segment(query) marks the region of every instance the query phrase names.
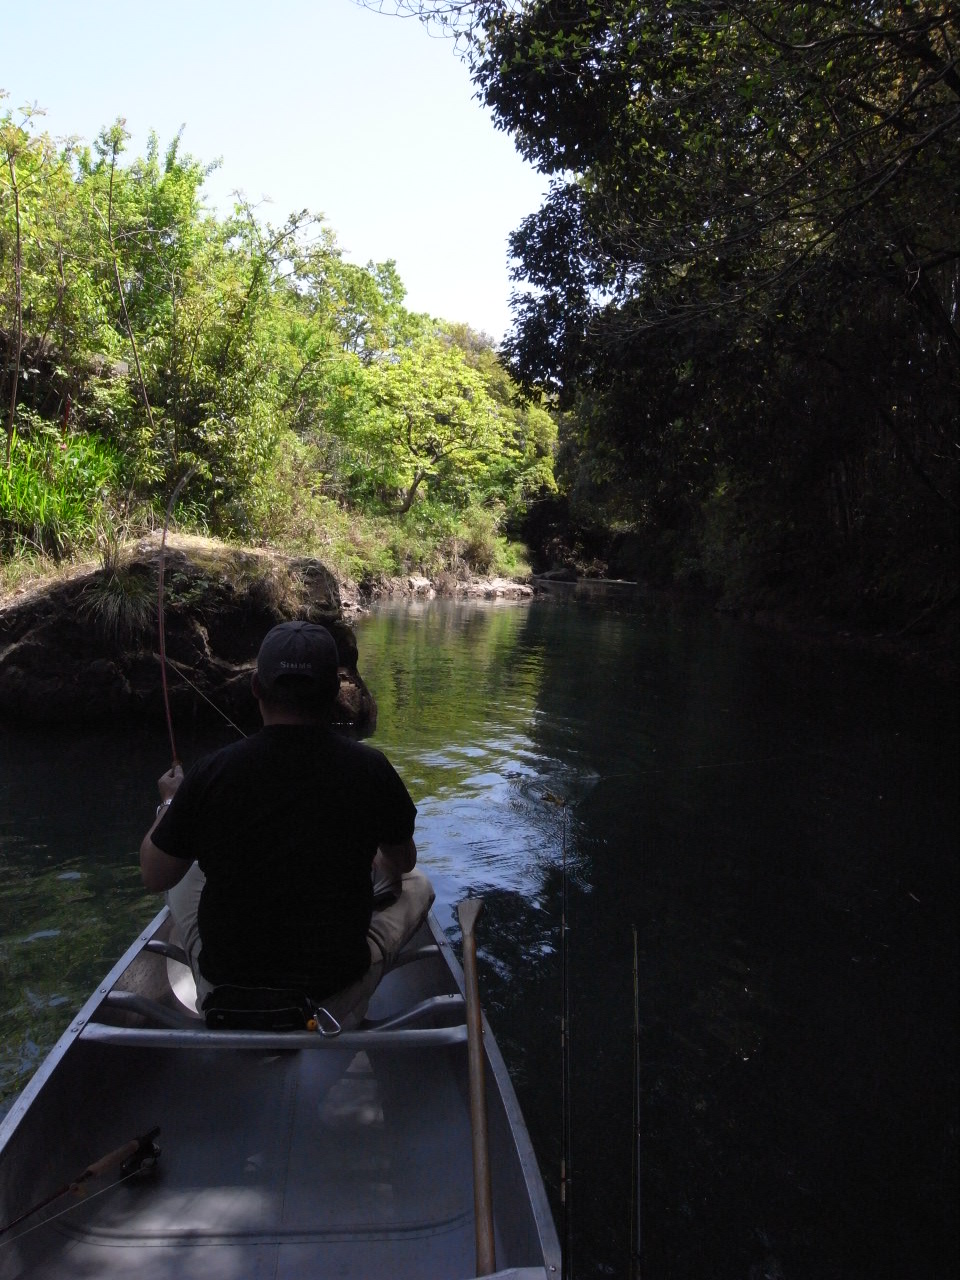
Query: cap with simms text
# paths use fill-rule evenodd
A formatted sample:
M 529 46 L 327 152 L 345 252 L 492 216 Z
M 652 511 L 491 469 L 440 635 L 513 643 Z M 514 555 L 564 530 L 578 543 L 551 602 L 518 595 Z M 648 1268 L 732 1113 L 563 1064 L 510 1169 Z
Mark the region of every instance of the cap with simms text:
M 264 691 L 268 690 L 279 680 L 288 677 L 314 682 L 318 692 L 328 694 L 332 700 L 339 688 L 339 660 L 336 644 L 330 632 L 324 626 L 303 621 L 290 621 L 275 626 L 266 635 L 260 647 L 257 660 L 257 676 Z

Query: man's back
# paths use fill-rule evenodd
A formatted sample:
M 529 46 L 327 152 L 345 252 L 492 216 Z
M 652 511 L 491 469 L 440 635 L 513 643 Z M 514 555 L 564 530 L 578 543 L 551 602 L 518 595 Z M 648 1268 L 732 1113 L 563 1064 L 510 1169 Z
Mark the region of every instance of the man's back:
M 366 935 L 372 904 L 371 865 L 378 846 L 400 844 L 412 835 L 416 811 L 402 782 L 381 752 L 348 740 L 319 725 L 272 724 L 253 736 L 207 758 L 188 773 L 171 806 L 153 831 L 153 842 L 172 857 L 197 860 L 206 877 L 198 919 L 203 946 L 199 967 L 209 982 L 301 987 L 320 999 L 364 974 L 370 962 Z

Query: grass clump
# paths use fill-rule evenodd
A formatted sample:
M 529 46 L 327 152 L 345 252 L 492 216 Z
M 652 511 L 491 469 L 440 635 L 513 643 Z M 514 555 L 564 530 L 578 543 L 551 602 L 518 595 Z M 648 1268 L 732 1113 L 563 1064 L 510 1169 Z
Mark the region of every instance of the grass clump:
M 153 625 L 157 609 L 157 584 L 153 575 L 136 566 L 118 565 L 114 568 L 101 570 L 84 588 L 80 606 L 81 611 L 94 620 L 101 631 L 110 639 L 115 641 L 137 637 Z

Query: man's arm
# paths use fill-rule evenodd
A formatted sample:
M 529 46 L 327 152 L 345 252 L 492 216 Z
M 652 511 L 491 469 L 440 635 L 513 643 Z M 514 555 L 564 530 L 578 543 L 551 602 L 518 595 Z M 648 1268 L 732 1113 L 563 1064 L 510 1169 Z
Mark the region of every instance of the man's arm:
M 413 870 L 416 865 L 417 857 L 415 840 L 411 837 L 399 844 L 380 844 L 377 857 L 386 865 L 386 869 L 393 872 L 398 877 Z
M 150 890 L 156 892 L 171 888 L 181 880 L 191 865 L 190 860 L 171 856 L 154 844 L 151 836 L 172 800 L 183 778 L 183 770 L 178 764 L 159 778 L 158 786 L 162 800 L 154 820 L 142 841 L 140 848 L 140 866 L 143 883 Z
M 140 865 L 142 880 L 147 889 L 156 892 L 171 888 L 179 882 L 189 869 L 191 864 L 189 860 L 170 856 L 154 845 L 148 833 L 144 838 L 140 848 Z

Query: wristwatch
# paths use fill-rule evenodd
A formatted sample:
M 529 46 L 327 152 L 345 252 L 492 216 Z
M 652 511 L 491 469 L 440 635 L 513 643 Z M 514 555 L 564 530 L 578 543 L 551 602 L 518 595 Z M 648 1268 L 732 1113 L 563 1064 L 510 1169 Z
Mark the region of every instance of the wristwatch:
M 156 810 L 156 816 L 159 817 L 162 811 L 172 803 L 172 797 L 160 802 Z

